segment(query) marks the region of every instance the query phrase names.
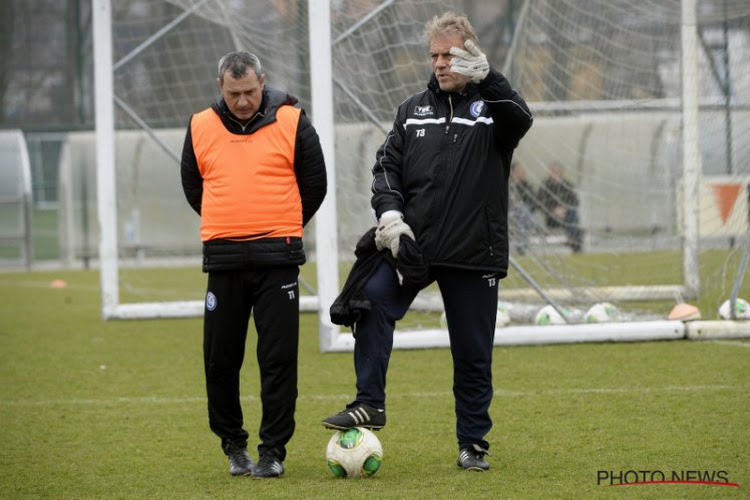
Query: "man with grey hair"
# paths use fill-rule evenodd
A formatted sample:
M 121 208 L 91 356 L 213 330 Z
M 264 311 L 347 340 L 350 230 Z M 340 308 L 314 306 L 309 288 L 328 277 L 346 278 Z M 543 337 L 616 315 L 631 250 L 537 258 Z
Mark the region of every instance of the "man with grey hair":
M 258 57 L 249 52 L 237 51 L 226 55 L 219 61 L 217 82 L 222 95 L 210 107 L 191 116 L 184 143 L 181 164 L 182 186 L 189 204 L 201 218 L 200 236 L 203 244 L 203 269 L 208 275 L 204 314 L 204 363 L 208 401 L 209 426 L 220 438 L 223 451 L 228 456 L 230 473 L 235 476 L 278 477 L 283 474 L 286 447 L 295 429 L 299 327 L 298 267 L 306 260 L 302 242 L 303 230 L 323 201 L 327 188 L 325 164 L 318 136 L 304 110 L 294 107 L 298 100 L 285 92 L 268 87 Z M 257 332 L 257 359 L 260 371 L 262 413 L 259 432 L 259 461 L 254 464 L 247 449 L 248 434 L 243 427 L 243 415 L 240 400 L 240 372 L 243 362 L 248 325 L 251 312 Z
M 243 68 L 252 70 L 257 75 L 263 75 L 261 63 L 258 57 L 253 53 L 245 51 L 231 52 L 221 57 L 218 64 L 218 77 L 220 84 L 223 82 L 224 76 L 227 71 L 232 71 L 232 76 L 239 79 L 243 74 L 238 74 Z
M 374 167 L 371 204 L 379 221 L 373 238 L 378 251 L 389 252 L 398 263 L 403 255 L 398 249 L 416 241 L 429 272 L 428 284 L 437 281 L 444 303 L 453 364 L 458 466 L 467 470 L 486 471 L 489 443 L 485 437 L 492 425 L 489 409 L 493 394 L 491 368 L 498 295 L 498 281 L 508 274 L 508 178 L 513 151 L 533 122 L 527 105 L 502 74 L 491 68 L 468 19 L 450 11 L 427 22 L 426 31 L 433 72 L 426 89 L 405 100 L 398 108 L 393 126 L 377 153 Z M 415 286 L 402 285 L 388 258 L 363 280 L 362 290 L 371 307 L 354 325 L 355 341 L 356 398 L 341 412 L 323 420 L 323 425 L 336 430 L 359 426 L 375 429 L 385 427 L 385 396 L 386 374 L 392 348 L 395 322 L 404 316 L 423 284 Z

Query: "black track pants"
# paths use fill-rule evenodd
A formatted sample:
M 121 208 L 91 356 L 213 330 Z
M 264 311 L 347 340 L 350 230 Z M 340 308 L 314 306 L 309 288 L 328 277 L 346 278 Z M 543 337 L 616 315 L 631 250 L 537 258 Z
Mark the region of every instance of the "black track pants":
M 272 449 L 284 460 L 286 452 L 285 446 L 292 436 L 295 428 L 294 416 L 297 393 L 297 371 L 299 328 L 298 266 L 244 271 L 209 272 L 204 319 L 204 361 L 208 402 L 209 423 L 211 430 L 221 438 L 225 453 L 230 446 L 241 447 L 247 446 L 248 434 L 243 427 L 243 416 L 240 400 L 240 371 L 243 364 L 249 319 L 252 311 L 258 336 L 256 352 L 260 371 L 262 412 L 259 434 L 261 442 L 257 448 L 261 454 Z
M 449 327 L 450 346 L 453 362 L 455 408 L 457 441 L 460 447 L 476 444 L 489 450 L 489 443 L 484 439 L 492 426 L 489 409 L 493 394 L 491 369 L 498 295 L 498 280 L 495 273 L 489 273 L 448 268 L 435 268 L 430 271 L 441 291 Z M 392 348 L 395 323 L 404 316 L 419 290 L 402 288 L 393 269 L 388 263 L 383 263 L 367 282 L 364 291 L 371 304 L 371 311 L 356 324 L 354 356 L 357 388 L 357 400 L 379 408 L 385 408 L 386 375 Z

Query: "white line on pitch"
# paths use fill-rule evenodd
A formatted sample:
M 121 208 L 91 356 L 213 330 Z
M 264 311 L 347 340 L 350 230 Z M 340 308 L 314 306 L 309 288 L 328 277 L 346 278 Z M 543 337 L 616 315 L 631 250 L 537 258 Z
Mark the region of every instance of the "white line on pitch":
M 746 342 L 735 341 L 723 340 L 715 340 L 710 343 L 725 345 L 735 346 L 739 347 L 750 348 L 750 343 Z
M 726 390 L 740 391 L 748 388 L 746 386 L 724 385 L 695 385 L 693 386 L 667 386 L 655 388 L 643 387 L 603 388 L 580 388 L 521 391 L 502 389 L 496 389 L 494 394 L 498 397 L 531 397 L 582 394 L 634 394 L 676 392 L 692 392 Z M 175 398 L 150 396 L 151 397 L 124 397 L 105 399 L 80 399 L 34 400 L 20 400 L 0 401 L 0 406 L 9 407 L 24 407 L 66 405 L 100 405 L 121 403 L 126 404 L 137 403 L 166 404 L 205 403 L 206 397 L 191 397 Z M 419 399 L 441 397 L 451 397 L 453 393 L 449 391 L 437 392 L 428 392 L 397 393 L 389 395 L 389 399 L 398 398 L 414 398 Z M 350 400 L 352 395 L 300 395 L 298 400 Z M 242 401 L 258 401 L 260 397 L 252 395 L 241 396 Z

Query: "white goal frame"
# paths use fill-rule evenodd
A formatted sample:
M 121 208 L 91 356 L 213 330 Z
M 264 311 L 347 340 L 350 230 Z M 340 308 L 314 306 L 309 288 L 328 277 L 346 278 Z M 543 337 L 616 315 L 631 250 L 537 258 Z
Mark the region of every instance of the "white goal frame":
M 203 315 L 203 301 L 187 301 L 120 303 L 119 289 L 115 143 L 113 72 L 112 17 L 111 0 L 92 0 L 94 65 L 97 195 L 97 215 L 99 227 L 99 256 L 102 318 L 107 319 L 127 319 L 168 318 L 198 316 Z M 335 183 L 334 144 L 330 46 L 329 0 L 310 0 L 310 43 L 319 48 L 312 70 L 314 80 L 312 101 L 317 112 L 312 120 L 319 134 L 326 161 L 329 184 Z M 321 311 L 324 304 L 332 304 L 338 291 L 338 274 L 336 234 L 336 209 L 334 196 L 327 196 L 317 215 L 316 241 L 319 267 L 331 268 L 324 272 L 318 272 L 318 296 L 301 296 L 299 308 L 303 311 Z M 334 324 L 321 325 L 321 339 L 333 337 L 338 330 Z
M 116 192 L 111 0 L 92 0 L 94 53 L 97 184 L 97 210 L 100 233 L 99 252 L 102 317 L 108 319 L 158 318 L 198 316 L 203 314 L 203 301 L 154 302 L 122 304 L 119 299 L 118 252 Z M 697 49 L 696 0 L 682 0 L 682 104 L 683 121 L 682 138 L 684 193 L 683 199 L 684 268 L 685 284 L 669 286 L 666 299 L 678 295 L 693 297 L 699 289 L 698 266 L 698 208 L 697 197 L 700 171 L 698 124 Z M 330 322 L 328 310 L 339 291 L 336 206 L 335 196 L 327 196 L 316 217 L 315 233 L 318 287 L 318 295 L 301 297 L 300 306 L 301 311 L 317 311 L 319 318 L 319 342 L 321 352 L 352 351 L 354 344 L 353 334 L 341 332 L 339 327 Z M 326 160 L 329 185 L 335 186 L 333 93 L 330 15 L 330 0 L 308 0 L 310 52 L 315 61 L 311 63 L 312 121 L 319 135 Z M 688 338 L 689 334 L 686 324 L 678 321 L 639 322 L 533 327 L 509 327 L 496 331 L 495 344 L 544 343 Z M 449 343 L 447 330 L 397 331 L 393 342 L 395 349 L 447 347 Z M 705 329 L 697 328 L 700 339 L 711 335 Z M 443 304 L 426 304 L 427 309 L 440 310 Z

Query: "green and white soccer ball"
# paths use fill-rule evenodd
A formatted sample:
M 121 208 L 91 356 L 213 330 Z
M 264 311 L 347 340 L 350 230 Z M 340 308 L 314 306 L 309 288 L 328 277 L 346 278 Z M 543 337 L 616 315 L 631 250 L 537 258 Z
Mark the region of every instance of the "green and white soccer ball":
M 497 306 L 496 323 L 496 328 L 501 328 L 507 326 L 511 321 L 510 313 L 507 305 L 499 301 Z
M 497 306 L 496 321 L 496 328 L 501 328 L 507 326 L 511 321 L 510 314 L 507 305 L 499 301 Z M 440 318 L 440 325 L 442 329 L 448 329 L 448 324 L 447 319 L 445 311 L 443 311 Z
M 737 297 L 735 301 L 735 319 L 750 319 L 750 304 L 744 299 Z M 719 316 L 723 319 L 732 319 L 731 314 L 731 304 L 729 299 L 722 303 L 718 310 Z
M 340 478 L 361 477 L 369 477 L 376 473 L 381 467 L 383 458 L 383 451 L 382 444 L 372 431 L 361 427 L 335 432 L 329 441 L 326 450 L 326 458 L 329 471 L 335 476 Z
M 592 305 L 584 315 L 585 321 L 588 323 L 597 323 L 617 321 L 620 319 L 620 312 L 616 306 L 608 302 L 602 302 Z
M 565 315 L 565 319 L 552 305 L 547 304 L 540 309 L 535 316 L 535 325 L 562 325 L 567 323 L 566 318 L 570 317 L 569 311 L 565 308 L 560 308 Z

